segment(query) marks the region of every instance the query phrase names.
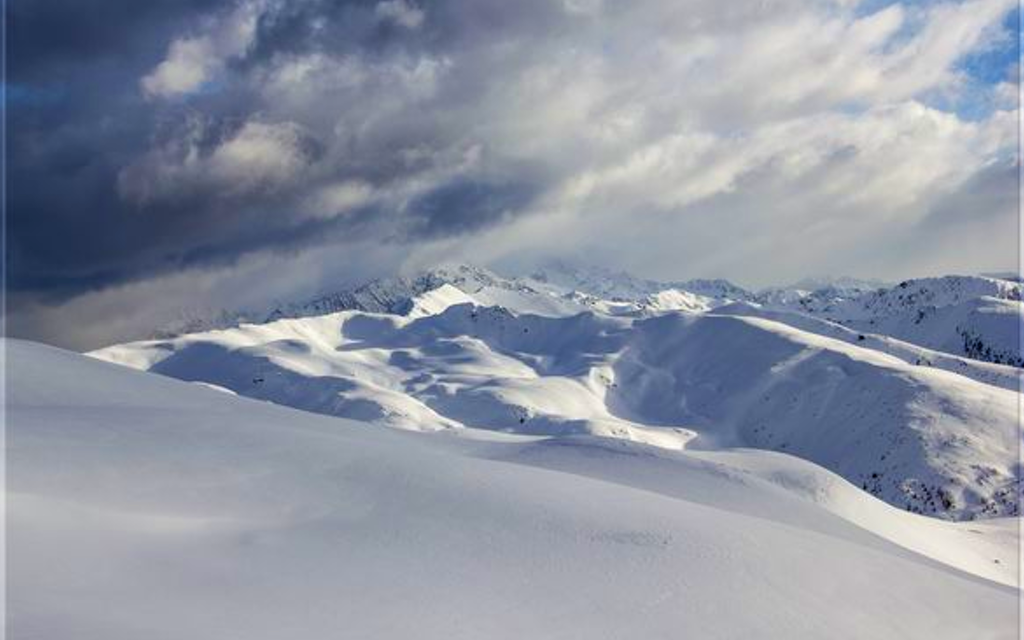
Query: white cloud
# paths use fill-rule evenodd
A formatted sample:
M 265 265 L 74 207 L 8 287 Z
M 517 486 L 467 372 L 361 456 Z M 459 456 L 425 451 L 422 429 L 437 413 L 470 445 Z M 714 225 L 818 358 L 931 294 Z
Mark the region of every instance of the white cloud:
M 271 189 L 293 182 L 309 163 L 309 158 L 303 147 L 303 131 L 295 122 L 269 123 L 249 121 L 235 135 L 216 148 L 208 159 L 207 166 L 212 179 L 232 190 L 247 192 L 256 189 Z
M 184 38 L 171 43 L 166 59 L 162 62 L 148 75 L 141 80 L 141 87 L 147 97 L 171 97 L 191 93 L 210 80 L 215 68 L 215 61 L 212 43 L 208 37 Z
M 983 46 L 986 38 L 994 37 L 993 30 L 999 27 L 1000 20 L 1018 4 L 1013 0 L 970 0 L 958 3 L 935 3 L 923 16 L 923 28 L 904 45 L 881 59 L 881 65 L 887 78 L 888 89 L 882 96 L 890 98 L 904 98 L 929 90 L 952 91 L 957 88 L 960 78 L 955 69 L 955 63 L 966 53 Z
M 373 186 L 362 180 L 347 180 L 325 186 L 317 190 L 307 201 L 304 209 L 312 216 L 320 218 L 329 218 L 345 214 L 368 204 L 373 200 L 374 192 Z
M 140 86 L 146 98 L 175 98 L 192 94 L 217 78 L 227 61 L 244 53 L 253 41 L 258 17 L 265 6 L 265 2 L 254 0 L 241 3 L 236 9 L 219 19 L 209 20 L 204 24 L 199 34 L 184 36 L 171 42 L 165 59 L 140 80 Z
M 295 189 L 294 215 L 333 218 L 373 202 L 382 217 L 401 218 L 415 198 L 457 180 L 525 184 L 536 191 L 505 226 L 477 234 L 467 258 L 597 246 L 611 261 L 656 275 L 713 271 L 739 278 L 792 279 L 816 272 L 864 271 L 857 261 L 863 244 L 917 224 L 946 195 L 993 162 L 1014 155 L 1014 102 L 1010 83 L 970 89 L 992 94 L 969 97 L 957 62 L 995 38 L 1013 0 L 974 0 L 891 6 L 866 15 L 855 1 L 729 3 L 713 0 L 673 3 L 639 0 L 630 4 L 570 0 L 550 5 L 472 4 L 447 16 L 449 30 L 423 48 L 415 40 L 370 51 L 324 41 L 282 50 L 245 66 L 240 82 L 263 122 L 290 123 L 284 128 L 253 124 L 205 155 L 187 144 L 159 148 L 122 174 L 123 194 L 155 194 L 182 175 L 203 184 L 235 185 L 240 193 L 275 184 Z M 371 18 L 422 30 L 426 20 L 418 4 L 395 0 L 373 4 Z M 999 109 L 979 122 L 967 122 L 947 109 L 961 99 L 984 99 Z M 308 136 L 323 151 L 314 169 L 299 142 Z M 423 262 L 439 245 L 413 247 L 409 259 Z M 445 211 L 447 217 L 472 219 L 474 212 Z M 316 33 L 329 33 L 332 25 L 319 22 Z M 432 28 L 447 26 L 440 11 Z
M 376 15 L 382 19 L 394 22 L 396 24 L 408 29 L 417 29 L 423 24 L 425 17 L 424 11 L 407 0 L 383 0 L 376 5 Z
M 206 123 L 199 119 L 192 119 L 171 138 L 122 170 L 119 176 L 119 191 L 125 199 L 141 204 L 151 203 L 198 195 L 205 197 L 236 197 L 253 194 L 264 194 L 299 184 L 313 161 L 307 146 L 307 133 L 297 124 L 290 122 L 267 122 L 252 120 L 245 123 L 232 134 L 206 151 L 201 143 L 206 133 Z
M 662 139 L 601 170 L 576 176 L 535 206 L 536 213 L 489 231 L 471 243 L 444 241 L 422 247 L 408 259 L 418 265 L 442 258 L 509 263 L 572 251 L 656 277 L 724 276 L 752 286 L 775 284 L 827 270 L 865 276 L 896 278 L 944 271 L 999 270 L 1016 260 L 1004 241 L 1015 233 L 1014 211 L 963 211 L 973 239 L 986 238 L 987 252 L 956 245 L 964 227 L 947 226 L 931 232 L 930 216 L 989 166 L 986 159 L 1012 156 L 1015 142 L 1015 118 L 1010 112 L 982 123 L 970 123 L 914 101 L 858 113 L 816 114 L 777 123 L 741 137 L 689 133 Z M 971 195 L 957 198 L 960 207 L 970 207 Z M 909 241 L 927 234 L 931 243 Z M 975 197 L 979 208 L 990 203 Z

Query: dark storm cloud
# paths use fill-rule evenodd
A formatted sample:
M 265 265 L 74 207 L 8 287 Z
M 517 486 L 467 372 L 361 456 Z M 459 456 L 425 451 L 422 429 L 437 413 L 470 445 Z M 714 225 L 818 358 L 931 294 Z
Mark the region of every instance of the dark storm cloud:
M 412 233 L 417 236 L 433 237 L 472 232 L 499 222 L 503 218 L 523 209 L 536 194 L 536 188 L 526 184 L 496 184 L 477 182 L 453 182 L 444 185 L 418 198 L 411 203 Z
M 178 120 L 185 107 L 158 107 L 147 102 L 139 95 L 138 79 L 158 62 L 174 33 L 196 21 L 197 13 L 215 8 L 211 1 L 112 2 L 92 3 L 37 0 L 13 3 L 11 10 L 11 75 L 15 99 L 9 103 L 9 286 L 15 290 L 37 289 L 65 295 L 127 279 L 140 278 L 197 261 L 230 261 L 240 253 L 273 244 L 282 248 L 324 236 L 331 222 L 288 224 L 286 199 L 222 201 L 182 193 L 158 202 L 139 204 L 126 201 L 117 189 L 119 172 L 145 151 L 162 119 Z M 217 111 L 207 136 L 223 136 L 233 117 L 245 117 L 234 104 L 220 105 L 213 98 L 206 102 Z M 206 153 L 215 140 L 207 139 L 198 152 Z M 284 214 L 267 209 L 285 207 Z
M 93 67 L 105 59 L 116 58 L 119 65 L 132 66 L 134 56 L 147 51 L 151 57 L 162 51 L 168 38 L 199 12 L 205 12 L 224 4 L 224 0 L 106 0 L 102 2 L 84 2 L 80 0 L 12 0 L 7 3 L 9 68 L 8 79 L 15 83 L 30 83 L 45 82 L 54 77 L 65 78 L 81 67 Z
M 432 92 L 447 51 L 456 56 L 459 33 L 533 14 L 494 3 L 483 11 L 439 4 L 429 22 L 415 3 L 297 1 L 285 3 L 254 3 L 255 30 L 243 45 L 220 44 L 234 36 L 231 16 L 246 4 L 210 0 L 88 3 L 40 0 L 15 3 L 12 12 L 10 151 L 10 288 L 64 295 L 194 265 L 230 263 L 245 253 L 266 248 L 284 251 L 323 241 L 364 237 L 374 226 L 383 240 L 409 242 L 420 236 L 456 235 L 497 223 L 533 198 L 529 187 L 451 167 L 467 149 L 455 131 L 465 123 L 439 121 L 435 108 L 415 109 L 439 99 L 416 92 Z M 283 63 L 332 55 L 322 72 L 347 55 L 352 62 L 353 82 L 327 76 L 325 83 L 340 83 L 327 105 L 313 99 L 288 107 L 263 90 Z M 307 196 L 339 179 L 361 179 L 377 189 L 377 202 L 344 212 L 324 210 L 311 217 L 300 210 Z M 225 59 L 215 75 L 173 95 L 174 69 L 150 84 L 143 81 L 166 58 L 173 62 L 176 38 L 203 47 L 176 72 L 188 74 L 187 64 L 204 64 L 219 55 Z M 398 104 L 384 127 L 368 125 L 389 102 Z M 273 127 L 285 122 L 297 132 L 245 128 L 264 119 Z M 401 185 L 404 180 L 420 176 L 422 195 Z M 274 155 L 295 156 L 291 165 L 274 166 Z M 343 124 L 353 132 L 326 144 Z
M 590 250 L 618 266 L 672 279 L 707 275 L 794 280 L 812 271 L 857 273 L 859 247 L 914 227 L 947 228 L 938 203 L 954 189 L 981 206 L 1000 206 L 972 176 L 1010 153 L 1014 119 L 1005 101 L 1012 87 L 969 85 L 997 110 L 966 124 L 930 98 L 959 91 L 958 60 L 984 44 L 1012 8 L 1013 0 L 971 0 L 860 10 L 850 0 L 776 0 L 772 2 L 553 0 L 14 0 L 10 5 L 8 101 L 8 283 L 26 312 L 18 325 L 28 332 L 47 313 L 48 339 L 70 307 L 94 318 L 162 309 L 198 295 L 186 281 L 211 281 L 217 304 L 233 306 L 235 292 L 259 289 L 293 265 L 296 273 L 274 285 L 368 271 L 423 266 L 437 259 L 486 260 Z
M 144 147 L 153 118 L 137 93 L 137 76 L 162 54 L 167 39 L 197 12 L 215 5 L 211 0 L 135 2 L 131 0 L 91 3 L 69 0 L 17 0 L 9 4 L 9 67 L 8 136 L 9 286 L 15 289 L 43 289 L 69 293 L 124 278 L 126 269 L 142 266 L 147 261 L 139 259 L 155 240 L 173 231 L 170 221 L 128 215 L 115 189 L 117 171 L 132 155 Z M 159 268 L 153 264 L 140 270 L 144 273 Z

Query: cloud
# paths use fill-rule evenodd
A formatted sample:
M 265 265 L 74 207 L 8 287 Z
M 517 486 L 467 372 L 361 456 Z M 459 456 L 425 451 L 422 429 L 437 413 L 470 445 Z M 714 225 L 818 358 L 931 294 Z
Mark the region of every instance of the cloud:
M 421 248 L 420 265 L 445 257 L 473 261 L 527 262 L 568 251 L 666 279 L 682 274 L 726 276 L 752 287 L 782 282 L 827 269 L 870 277 L 891 278 L 949 271 L 971 271 L 969 264 L 1013 266 L 1013 251 L 983 249 L 997 237 L 1014 238 L 1015 228 L 1006 189 L 1015 188 L 1011 170 L 1002 170 L 978 187 L 979 174 L 992 169 L 976 165 L 978 158 L 1012 157 L 1016 126 L 1013 113 L 981 124 L 961 121 L 956 116 L 916 103 L 904 103 L 860 113 L 831 113 L 791 119 L 740 137 L 682 135 L 660 141 L 602 170 L 583 175 L 543 203 L 547 214 L 523 217 L 489 231 L 472 243 L 447 243 Z M 990 237 L 976 249 L 955 246 L 956 230 L 936 213 L 953 206 L 959 217 Z M 943 252 L 928 244 L 925 238 L 943 240 Z M 999 199 L 988 195 L 999 185 Z M 990 166 L 1009 167 L 1007 160 Z
M 198 194 L 207 198 L 244 196 L 269 193 L 298 182 L 314 160 L 315 144 L 301 126 L 291 122 L 270 123 L 253 120 L 247 122 L 208 150 L 201 148 L 205 133 L 202 122 L 192 121 L 188 129 L 164 144 L 152 150 L 120 172 L 118 182 L 121 196 L 144 206 L 154 201 Z
M 344 214 L 368 205 L 374 200 L 374 189 L 369 183 L 358 180 L 345 180 L 340 182 L 327 185 L 317 190 L 307 199 L 305 209 L 312 216 L 328 218 Z
M 383 0 L 376 5 L 376 13 L 381 19 L 391 21 L 400 26 L 409 29 L 417 29 L 422 25 L 425 18 L 425 14 L 423 10 L 417 7 L 407 0 Z
M 182 95 L 195 91 L 210 80 L 217 65 L 217 61 L 209 40 L 205 38 L 181 39 L 172 43 L 167 59 L 152 72 L 141 80 L 142 89 L 149 97 L 164 97 Z
M 243 54 L 252 43 L 256 28 L 257 19 L 265 7 L 265 2 L 243 2 L 225 17 L 208 21 L 200 33 L 175 39 L 170 45 L 166 57 L 155 69 L 140 80 L 140 87 L 148 98 L 177 98 L 197 91 L 214 80 L 230 60 Z
M 328 293 L 341 286 L 388 274 L 403 248 L 396 245 L 382 245 L 376 241 L 352 242 L 347 252 L 339 252 L 331 248 L 312 249 L 299 255 L 261 252 L 249 254 L 234 264 L 186 268 L 140 280 L 108 287 L 94 293 L 63 300 L 42 299 L 22 293 L 13 294 L 7 321 L 8 332 L 62 345 L 69 348 L 87 350 L 118 340 L 124 341 L 151 337 L 155 329 L 170 329 L 216 318 L 225 311 L 225 300 L 231 301 L 231 309 L 260 311 L 284 303 Z
M 948 251 L 943 259 L 922 242 L 895 244 L 894 238 L 949 237 L 948 215 L 937 215 L 946 199 L 994 208 L 982 175 L 1015 163 L 1017 84 L 1001 72 L 996 82 L 980 82 L 960 62 L 1005 42 L 1012 0 L 862 3 L 849 0 L 730 2 L 487 0 L 344 2 L 318 0 L 168 3 L 120 3 L 97 22 L 62 0 L 40 0 L 17 8 L 14 22 L 64 34 L 68 43 L 51 52 L 27 38 L 14 41 L 12 72 L 28 95 L 55 96 L 44 103 L 13 105 L 10 114 L 11 287 L 32 300 L 59 300 L 171 278 L 179 271 L 221 273 L 256 257 L 280 265 L 380 245 L 392 271 L 451 257 L 511 263 L 576 252 L 654 277 L 724 275 L 754 285 L 828 272 L 894 278 L 930 271 L 996 268 L 981 253 Z M 85 35 L 61 17 L 59 8 L 80 16 Z M 982 232 L 1007 224 L 1006 215 L 993 215 Z M 123 50 L 110 49 L 110 40 L 123 30 Z M 228 307 L 237 303 L 229 293 L 217 299 Z M 184 288 L 165 295 L 185 300 Z

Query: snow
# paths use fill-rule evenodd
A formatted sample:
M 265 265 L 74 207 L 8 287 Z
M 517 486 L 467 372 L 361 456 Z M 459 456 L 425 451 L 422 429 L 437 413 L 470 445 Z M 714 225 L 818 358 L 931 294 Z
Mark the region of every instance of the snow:
M 628 273 L 591 265 L 575 265 L 560 261 L 554 261 L 533 272 L 527 281 L 544 283 L 570 291 L 578 291 L 603 299 L 636 301 L 673 289 L 697 296 L 712 304 L 733 301 L 745 301 L 754 299 L 754 294 L 723 279 L 693 279 L 682 282 L 663 282 L 635 277 Z
M 403 316 L 352 311 L 112 347 L 92 353 L 95 357 L 185 380 L 210 382 L 239 394 L 310 411 L 418 431 L 472 428 L 539 436 L 589 435 L 611 437 L 676 450 L 685 448 L 748 447 L 787 452 L 821 465 L 897 507 L 944 518 L 963 519 L 1019 514 L 1017 453 L 1020 440 L 1017 392 L 968 377 L 906 362 L 900 351 L 869 348 L 848 335 L 841 339 L 749 313 L 692 313 L 671 312 L 633 318 L 587 312 L 562 318 L 517 313 L 503 307 L 482 307 L 466 301 L 458 289 L 442 287 L 412 302 L 415 313 Z
M 420 316 L 438 313 L 448 306 L 461 303 L 503 307 L 522 314 L 564 317 L 587 311 L 621 317 L 643 317 L 673 311 L 704 313 L 723 307 L 761 308 L 759 315 L 786 313 L 799 326 L 808 331 L 807 320 L 842 326 L 861 335 L 870 334 L 878 338 L 874 344 L 911 362 L 953 371 L 1008 388 L 1018 373 L 993 373 L 971 366 L 975 361 L 1019 367 L 1024 365 L 1020 348 L 1022 283 L 1001 278 L 980 276 L 951 276 L 904 281 L 894 286 L 848 278 L 807 279 L 789 287 L 769 288 L 755 293 L 722 279 L 695 279 L 679 282 L 659 282 L 596 266 L 581 266 L 555 261 L 527 276 L 503 276 L 476 266 L 461 264 L 444 265 L 409 277 L 387 278 L 331 291 L 303 303 L 282 303 L 267 311 L 218 312 L 205 319 L 193 316 L 152 336 L 162 338 L 234 326 L 246 322 L 317 316 L 347 310 Z M 834 329 L 826 329 L 825 334 L 837 338 Z
M 851 294 L 849 290 L 825 289 L 793 296 L 774 292 L 761 301 L 770 307 L 797 311 L 833 321 L 857 330 L 880 334 L 934 350 L 992 363 L 1024 366 L 1020 344 L 1023 309 L 1021 303 L 1022 286 L 1019 282 L 980 276 L 948 276 L 904 281 L 893 287 Z
M 586 434 L 527 437 L 452 428 L 438 435 L 406 432 L 288 409 L 30 343 L 7 340 L 9 629 L 14 638 L 132 639 L 333 637 L 506 638 L 1017 638 L 1016 518 L 952 523 L 893 509 L 823 468 L 791 455 L 746 449 L 677 451 Z M 349 367 L 379 387 L 387 382 L 371 346 L 346 352 L 358 340 L 409 350 L 430 345 L 464 355 L 488 342 L 538 356 L 533 369 L 566 374 L 594 356 L 581 347 L 609 347 L 634 332 L 652 336 L 682 324 L 675 339 L 688 350 L 685 333 L 737 328 L 736 342 L 768 340 L 767 350 L 800 355 L 782 361 L 793 372 L 821 357 L 871 381 L 880 369 L 924 410 L 930 397 L 958 403 L 949 415 L 992 402 L 991 388 L 952 374 L 930 371 L 920 378 L 898 359 L 751 318 L 671 316 L 642 321 L 588 317 L 557 319 L 518 318 L 479 330 L 459 350 L 446 346 L 445 323 L 472 323 L 470 306 L 453 306 L 439 316 L 411 319 L 352 312 L 212 333 L 199 340 L 212 367 L 226 354 L 269 361 L 310 378 Z M 185 344 L 154 344 L 115 351 L 123 362 L 139 364 L 171 361 Z M 576 356 L 549 356 L 520 342 L 523 324 L 542 335 L 541 344 L 577 344 Z M 460 363 L 465 377 L 478 365 L 522 359 L 496 352 Z M 352 355 L 344 364 L 309 356 L 315 347 Z M 417 333 L 436 337 L 432 344 L 411 340 Z M 533 381 L 523 363 L 520 381 Z
M 604 269 L 555 264 L 516 278 L 461 264 L 340 289 L 303 303 L 189 322 L 191 333 L 109 347 L 85 356 L 25 342 L 6 340 L 10 629 L 17 638 L 279 638 L 283 637 L 1016 638 L 1020 563 L 1020 283 L 997 278 L 953 276 L 908 281 L 892 286 L 836 278 L 753 293 L 722 280 L 658 282 Z
M 888 336 L 867 331 L 857 331 L 841 324 L 811 315 L 748 303 L 736 303 L 718 308 L 718 313 L 759 317 L 777 321 L 802 330 L 865 347 L 894 356 L 910 364 L 932 367 L 956 373 L 974 380 L 1017 392 L 1020 385 L 1020 369 L 1011 366 L 980 361 L 975 359 L 923 347 Z

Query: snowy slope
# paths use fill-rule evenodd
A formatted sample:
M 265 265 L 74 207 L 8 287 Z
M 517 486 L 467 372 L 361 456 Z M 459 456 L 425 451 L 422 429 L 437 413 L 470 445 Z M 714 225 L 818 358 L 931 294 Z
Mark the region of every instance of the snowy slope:
M 554 262 L 525 276 L 508 277 L 471 265 L 455 264 L 424 271 L 414 276 L 380 279 L 353 287 L 344 287 L 302 303 L 279 304 L 268 311 L 222 312 L 205 319 L 193 317 L 152 335 L 160 339 L 254 322 L 266 322 L 283 318 L 313 317 L 346 310 L 421 316 L 426 312 L 413 310 L 417 304 L 430 304 L 430 313 L 438 313 L 447 305 L 470 302 L 482 306 L 498 306 L 523 314 L 563 317 L 587 311 L 620 317 L 645 317 L 671 311 L 702 313 L 733 304 L 760 306 L 766 313 L 785 313 L 804 329 L 807 322 L 797 319 L 794 313 L 865 334 L 894 339 L 901 345 L 911 345 L 927 350 L 919 354 L 898 345 L 883 350 L 916 364 L 927 364 L 987 381 L 992 377 L 961 364 L 964 359 L 1021 368 L 1024 364 L 1019 335 L 1024 324 L 1020 282 L 997 278 L 952 276 L 906 281 L 891 287 L 874 282 L 842 278 L 807 280 L 790 287 L 770 288 L 754 294 L 723 280 L 699 279 L 673 283 L 650 280 L 605 268 Z
M 891 503 L 916 512 L 959 518 L 1019 513 L 1019 478 L 1016 460 L 1021 438 L 1018 416 L 1018 394 L 943 371 L 914 366 L 876 351 L 812 334 L 775 321 L 722 315 L 690 316 L 668 315 L 636 324 L 637 334 L 617 365 L 615 402 L 629 409 L 626 413 L 643 412 L 649 422 L 665 424 L 679 423 L 680 417 L 713 444 L 748 446 L 785 451 L 820 464 Z
M 510 437 L 474 439 L 376 429 L 253 401 L 29 343 L 8 342 L 8 629 L 13 638 L 77 638 L 85 640 L 272 638 L 567 638 L 1015 638 L 1018 590 L 1010 587 L 1017 522 L 951 523 L 899 512 L 819 468 L 787 455 L 752 452 L 667 452 L 613 440 L 576 436 L 537 440 Z
M 900 508 L 957 520 L 1019 513 L 1017 392 L 911 362 L 846 339 L 744 314 L 666 314 L 637 318 L 588 313 L 569 317 L 519 315 L 507 309 L 463 303 L 459 290 L 444 288 L 412 303 L 417 312 L 406 316 L 347 312 L 118 346 L 94 352 L 95 357 L 187 380 L 206 381 L 239 394 L 320 413 L 422 431 L 470 428 L 543 436 L 578 434 L 606 436 L 672 449 L 744 446 L 788 452 L 832 470 L 863 489 Z M 1002 370 L 988 373 L 1003 382 L 1011 378 Z
M 923 347 L 885 335 L 856 330 L 833 321 L 808 314 L 749 303 L 735 303 L 718 308 L 718 313 L 759 317 L 780 322 L 799 329 L 872 349 L 898 358 L 910 364 L 932 367 L 956 373 L 977 381 L 1018 392 L 1021 382 L 1021 369 L 1008 365 L 991 363 Z
M 947 276 L 905 281 L 893 287 L 868 291 L 827 289 L 809 292 L 772 292 L 759 300 L 770 308 L 797 311 L 839 323 L 857 330 L 885 335 L 934 350 L 987 362 L 1018 367 L 1024 366 L 1020 345 L 1020 335 L 1022 324 L 1021 283 L 986 277 Z

